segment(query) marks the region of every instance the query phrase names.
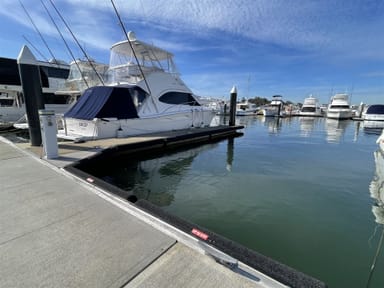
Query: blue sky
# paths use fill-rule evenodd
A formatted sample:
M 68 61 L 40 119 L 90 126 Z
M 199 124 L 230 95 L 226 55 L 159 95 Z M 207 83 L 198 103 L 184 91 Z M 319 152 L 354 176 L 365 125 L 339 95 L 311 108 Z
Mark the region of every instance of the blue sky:
M 301 102 L 310 94 L 316 95 L 322 103 L 327 103 L 331 95 L 337 92 L 351 93 L 352 103 L 384 103 L 384 1 L 330 0 L 313 1 L 297 0 L 220 0 L 114 0 L 127 30 L 134 31 L 138 39 L 151 43 L 170 51 L 175 55 L 175 61 L 183 79 L 196 95 L 229 98 L 229 92 L 234 84 L 238 87 L 238 98 L 259 96 L 269 98 L 276 94 L 281 94 L 286 101 Z M 109 63 L 109 47 L 114 43 L 125 39 L 110 0 L 52 0 L 88 54 L 98 62 Z M 17 58 L 23 45 L 27 44 L 38 59 L 51 58 L 50 54 L 17 0 L 1 0 L 0 14 L 2 19 L 0 53 L 1 57 Z M 80 49 L 76 46 L 48 0 L 21 0 L 56 58 L 71 61 L 70 55 L 41 3 L 43 1 L 67 39 L 76 58 L 84 58 Z M 35 50 L 28 41 L 40 51 Z

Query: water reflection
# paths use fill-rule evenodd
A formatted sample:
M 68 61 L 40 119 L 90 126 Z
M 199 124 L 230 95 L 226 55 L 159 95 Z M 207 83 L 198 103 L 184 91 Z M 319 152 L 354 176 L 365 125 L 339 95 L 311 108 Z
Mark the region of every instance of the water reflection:
M 229 138 L 227 144 L 227 162 L 226 167 L 227 171 L 231 171 L 232 169 L 232 165 L 234 157 L 234 138 Z
M 339 143 L 341 139 L 344 134 L 346 129 L 350 123 L 350 121 L 349 120 L 345 120 L 329 119 L 327 118 L 325 122 L 325 127 L 327 135 L 327 142 L 332 143 Z
M 363 120 L 363 129 L 365 133 L 370 134 L 380 135 L 382 131 L 384 128 L 384 121 L 369 121 L 365 120 L 364 122 Z
M 383 153 L 379 150 L 374 152 L 374 155 L 376 167 L 375 175 L 371 183 L 369 188 L 371 197 L 375 200 L 375 204 L 372 208 L 372 211 L 375 216 L 375 221 L 380 224 L 384 224 L 384 158 Z
M 129 161 L 125 161 L 124 165 L 116 168 L 114 171 L 107 171 L 108 175 L 100 178 L 106 181 L 121 188 L 126 191 L 126 195 L 120 195 L 127 199 L 133 194 L 139 199 L 146 199 L 159 206 L 168 206 L 174 201 L 174 193 L 177 189 L 177 187 L 184 175 L 189 169 L 195 157 L 205 149 L 214 147 L 218 144 L 206 145 L 191 149 L 185 150 L 170 154 L 162 155 L 155 155 L 151 158 L 143 159 L 129 159 Z
M 239 125 L 249 126 L 254 124 L 254 123 L 258 121 L 259 117 L 258 117 L 254 115 L 250 115 L 246 116 L 242 116 L 236 117 L 236 124 Z M 229 120 L 228 121 L 229 123 Z
M 220 142 L 189 149 L 160 155 L 154 155 L 145 159 L 129 159 L 129 161 L 120 161 L 120 165 L 116 167 L 109 167 L 109 171 L 99 171 L 98 177 L 107 182 L 124 190 L 119 192 L 119 196 L 129 200 L 134 196 L 137 199 L 145 199 L 159 206 L 169 206 L 174 200 L 174 194 L 179 189 L 179 185 L 190 169 L 195 158 L 205 150 L 215 149 Z M 227 171 L 231 171 L 234 159 L 234 137 L 227 139 L 226 163 L 225 164 Z
M 300 127 L 300 132 L 301 130 L 300 136 L 303 137 L 309 137 L 313 131 L 314 130 L 315 122 L 315 120 L 318 118 L 312 117 L 299 117 Z
M 268 132 L 272 134 L 277 134 L 281 131 L 282 123 L 282 119 L 278 117 L 264 117 L 264 115 L 261 119 L 261 122 L 268 128 Z
M 375 217 L 375 221 L 379 226 L 377 227 L 381 229 L 380 239 L 378 241 L 377 249 L 372 261 L 370 269 L 366 287 L 371 287 L 371 283 L 376 266 L 378 257 L 380 254 L 383 245 L 384 237 L 384 160 L 382 151 L 379 150 L 374 153 L 376 168 L 375 175 L 369 186 L 370 195 L 375 201 L 372 207 L 372 212 Z

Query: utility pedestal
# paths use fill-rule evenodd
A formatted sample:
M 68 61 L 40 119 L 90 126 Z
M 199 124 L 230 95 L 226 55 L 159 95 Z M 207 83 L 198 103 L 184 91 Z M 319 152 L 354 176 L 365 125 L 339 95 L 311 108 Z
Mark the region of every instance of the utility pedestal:
M 41 129 L 42 141 L 46 160 L 48 159 L 58 158 L 58 153 L 57 132 L 57 128 L 56 119 L 54 111 L 48 110 L 39 110 L 40 125 Z

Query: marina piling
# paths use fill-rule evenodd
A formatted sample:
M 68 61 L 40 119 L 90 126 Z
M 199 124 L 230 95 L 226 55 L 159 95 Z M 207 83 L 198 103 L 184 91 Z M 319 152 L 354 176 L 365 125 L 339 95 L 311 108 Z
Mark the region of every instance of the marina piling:
M 233 87 L 230 93 L 230 113 L 229 126 L 235 126 L 236 107 L 237 97 L 237 91 L 236 86 L 233 86 Z
M 40 146 L 42 142 L 38 110 L 40 109 L 44 109 L 44 103 L 42 93 L 40 74 L 38 64 L 36 59 L 28 47 L 24 45 L 17 59 L 24 98 L 29 130 L 31 146 Z

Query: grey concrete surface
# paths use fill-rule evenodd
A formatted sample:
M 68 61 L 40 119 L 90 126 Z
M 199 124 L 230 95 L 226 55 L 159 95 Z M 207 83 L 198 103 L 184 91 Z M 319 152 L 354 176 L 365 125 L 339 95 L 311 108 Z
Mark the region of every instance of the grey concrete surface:
M 0 287 L 121 287 L 161 255 L 176 241 L 100 198 L 78 183 L 46 166 L 31 157 L 16 150 L 0 141 Z
M 209 287 L 214 288 L 253 287 L 266 287 L 251 278 L 246 278 L 241 275 L 230 270 L 222 265 L 217 264 L 214 259 L 198 253 L 192 249 L 178 243 L 171 248 L 169 252 L 163 255 L 155 262 L 123 288 L 144 287 L 148 288 L 167 287 L 171 288 L 188 287 Z
M 61 164 L 57 162 L 57 167 L 50 164 L 8 143 L 3 142 L 0 136 L 0 287 L 169 287 L 267 287 L 260 283 L 233 271 L 217 263 L 210 257 L 188 247 L 124 210 L 100 197 L 90 188 L 65 175 L 59 168 Z

